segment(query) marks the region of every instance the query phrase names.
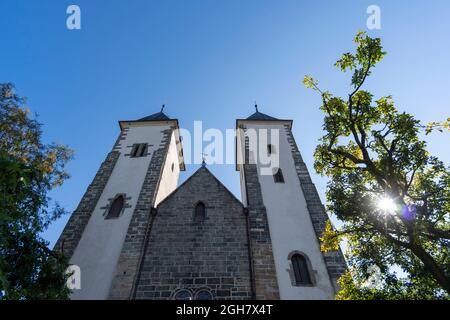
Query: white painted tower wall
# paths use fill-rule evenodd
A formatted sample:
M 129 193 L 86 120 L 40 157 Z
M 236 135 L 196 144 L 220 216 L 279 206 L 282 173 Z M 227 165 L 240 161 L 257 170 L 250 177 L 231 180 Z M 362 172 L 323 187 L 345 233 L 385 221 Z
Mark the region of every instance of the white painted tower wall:
M 81 289 L 72 291 L 71 299 L 103 299 L 107 298 L 116 267 L 129 224 L 149 166 L 155 150 L 159 148 L 163 137 L 162 131 L 170 128 L 170 123 L 165 122 L 143 122 L 130 124 L 125 140 L 121 140 L 120 155 L 109 179 L 103 191 L 71 259 L 70 263 L 80 266 L 81 272 Z M 156 205 L 177 187 L 180 168 L 175 131 L 171 137 L 169 148 L 160 183 L 156 196 Z M 124 193 L 132 200 L 126 200 L 126 204 L 132 206 L 125 209 L 123 213 L 119 218 L 105 220 L 105 209 L 100 209 L 108 205 L 109 199 L 120 193 Z M 148 143 L 148 150 L 149 156 L 132 158 L 124 155 L 131 153 L 131 146 L 135 143 Z
M 274 152 L 279 155 L 279 166 L 282 170 L 285 183 L 275 183 L 272 175 L 261 175 L 261 165 L 257 163 L 258 173 L 258 178 L 261 188 L 263 200 L 267 213 L 280 295 L 280 299 L 334 299 L 334 292 L 313 226 L 308 212 L 307 206 L 296 170 L 293 156 L 283 122 L 253 121 L 243 123 L 247 129 L 278 129 L 280 141 Z M 293 286 L 289 272 L 290 266 L 289 253 L 299 251 L 307 255 L 311 263 L 315 286 Z M 244 138 L 238 134 L 238 159 L 244 152 Z M 246 191 L 242 167 L 240 171 L 241 179 L 241 192 L 245 197 Z M 259 146 L 267 151 L 267 145 Z M 244 196 L 244 205 L 246 201 Z

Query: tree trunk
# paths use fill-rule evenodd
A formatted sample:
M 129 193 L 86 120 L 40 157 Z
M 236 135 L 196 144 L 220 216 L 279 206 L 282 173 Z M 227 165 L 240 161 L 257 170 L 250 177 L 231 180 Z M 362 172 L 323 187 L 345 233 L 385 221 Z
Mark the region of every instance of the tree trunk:
M 442 269 L 438 265 L 430 254 L 429 254 L 420 246 L 412 243 L 410 248 L 415 255 L 423 262 L 427 270 L 430 271 L 433 276 L 440 286 L 450 295 L 450 277 L 446 275 Z

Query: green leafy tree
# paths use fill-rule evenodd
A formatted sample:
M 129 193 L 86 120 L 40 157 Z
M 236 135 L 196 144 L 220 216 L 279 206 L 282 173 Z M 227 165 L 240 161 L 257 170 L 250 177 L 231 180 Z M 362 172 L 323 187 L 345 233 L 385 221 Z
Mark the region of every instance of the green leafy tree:
M 366 80 L 385 55 L 379 38 L 372 38 L 362 31 L 353 38 L 357 46 L 355 53 L 346 53 L 334 64 L 342 71 L 352 71 L 351 92 L 343 99 L 319 88 L 318 82 L 308 75 L 304 79 L 304 84 L 320 94 L 322 102 L 321 109 L 325 114 L 323 126 L 325 133 L 315 151 L 315 168 L 317 172 L 330 178 L 327 189 L 327 209 L 343 223 L 337 231 L 328 224 L 322 238 L 322 251 L 336 249 L 343 238 L 347 240 L 347 255 L 350 271 L 341 278 L 342 291 L 337 295 L 338 299 L 444 298 L 450 295 L 450 172 L 449 168 L 426 151 L 426 143 L 419 138 L 420 129 L 429 132 L 435 128 L 449 128 L 446 122 L 423 125 L 410 114 L 398 111 L 391 96 L 375 99 L 369 91 L 361 89 Z M 380 268 L 381 275 L 379 288 L 363 286 L 370 276 L 369 268 L 374 265 Z
M 440 132 L 442 132 L 445 130 L 450 132 L 450 118 L 446 118 L 448 119 L 446 121 L 442 121 L 440 122 L 436 121 L 428 123 L 425 127 L 425 132 L 427 135 L 431 133 L 432 131 L 436 130 Z
M 72 152 L 64 146 L 53 144 L 45 144 L 41 142 L 41 126 L 36 120 L 29 117 L 29 111 L 24 108 L 25 99 L 17 95 L 12 84 L 0 84 L 0 291 L 4 299 L 63 299 L 68 298 L 69 291 L 66 285 L 67 276 L 65 272 L 67 265 L 66 259 L 61 255 L 48 249 L 48 244 L 40 235 L 48 226 L 65 211 L 57 205 L 50 207 L 50 200 L 47 194 L 49 190 L 60 185 L 68 176 L 64 169 L 64 165 L 71 158 Z

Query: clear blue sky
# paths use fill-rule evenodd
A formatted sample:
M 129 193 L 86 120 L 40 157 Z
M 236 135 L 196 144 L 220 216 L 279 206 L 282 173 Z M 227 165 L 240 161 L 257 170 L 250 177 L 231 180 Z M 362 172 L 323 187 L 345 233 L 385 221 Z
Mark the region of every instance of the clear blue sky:
M 0 4 L 0 24 L 2 48 L 0 52 L 0 82 L 14 82 L 19 93 L 28 97 L 28 105 L 44 125 L 44 140 L 68 144 L 75 152 L 75 159 L 67 166 L 72 176 L 61 188 L 52 192 L 51 197 L 72 212 L 119 134 L 118 120 L 136 119 L 158 111 L 162 103 L 166 104 L 166 114 L 180 120 L 181 127 L 192 128 L 194 120 L 203 120 L 204 128 L 234 128 L 236 118 L 246 117 L 253 112 L 253 101 L 257 100 L 261 111 L 276 117 L 293 119 L 295 136 L 307 165 L 312 173 L 312 153 L 321 134 L 320 98 L 300 84 L 303 76 L 308 73 L 320 80 L 322 87 L 343 95 L 348 91 L 348 78 L 332 66 L 340 54 L 353 48 L 352 39 L 358 29 L 366 30 L 366 9 L 371 3 L 381 6 L 382 29 L 368 32 L 373 36 L 381 37 L 388 54 L 366 85 L 377 96 L 392 94 L 400 110 L 407 111 L 425 122 L 447 118 L 450 114 L 450 4 L 449 0 L 417 1 L 244 1 L 216 0 L 162 1 L 12 0 L 2 0 Z M 209 168 L 240 198 L 238 175 L 233 165 L 216 165 Z M 430 151 L 449 164 L 450 158 L 448 134 L 434 134 L 428 137 Z M 71 4 L 80 5 L 82 12 L 82 29 L 77 31 L 66 30 L 66 7 Z M 67 215 L 50 227 L 45 236 L 53 245 L 67 220 Z M 327 180 L 314 174 L 313 178 L 323 199 Z M 182 183 L 198 166 L 190 165 L 180 178 Z

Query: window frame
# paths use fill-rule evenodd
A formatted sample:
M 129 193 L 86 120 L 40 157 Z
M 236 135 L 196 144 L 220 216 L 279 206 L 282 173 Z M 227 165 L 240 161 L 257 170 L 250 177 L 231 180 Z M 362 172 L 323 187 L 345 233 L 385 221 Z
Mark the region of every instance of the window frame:
M 180 290 L 176 290 L 173 295 L 172 300 L 176 300 L 180 301 L 187 300 L 194 300 L 194 295 L 191 290 L 185 289 L 178 289 Z M 181 293 L 188 293 L 190 297 L 190 299 L 177 299 L 177 295 Z
M 143 157 L 147 155 L 148 147 L 148 143 L 136 143 L 132 145 L 132 148 L 130 153 L 130 157 L 132 158 L 136 158 Z
M 109 206 L 105 216 L 105 220 L 108 220 L 117 219 L 121 217 L 124 210 L 126 206 L 126 199 L 125 195 L 121 194 L 119 194 L 115 196 L 115 197 L 111 202 Z M 116 209 L 115 207 L 116 202 L 120 200 L 118 199 L 122 199 L 122 202 L 120 208 Z M 118 209 L 118 212 L 113 214 L 112 212 L 115 208 L 117 212 Z
M 197 291 L 196 292 L 194 296 L 194 300 L 203 301 L 207 301 L 214 300 L 214 296 L 213 293 L 210 289 L 204 288 L 202 288 Z M 210 299 L 198 299 L 198 296 L 204 292 L 205 292 L 209 294 L 210 295 Z
M 291 285 L 297 287 L 312 287 L 316 286 L 316 279 L 315 275 L 316 271 L 312 269 L 311 263 L 307 255 L 302 252 L 297 250 L 290 253 L 288 257 L 290 267 L 288 270 L 291 280 Z M 307 273 L 308 278 L 308 282 L 304 281 L 302 282 L 298 281 L 293 259 L 297 256 L 301 256 L 304 260 L 304 269 Z

